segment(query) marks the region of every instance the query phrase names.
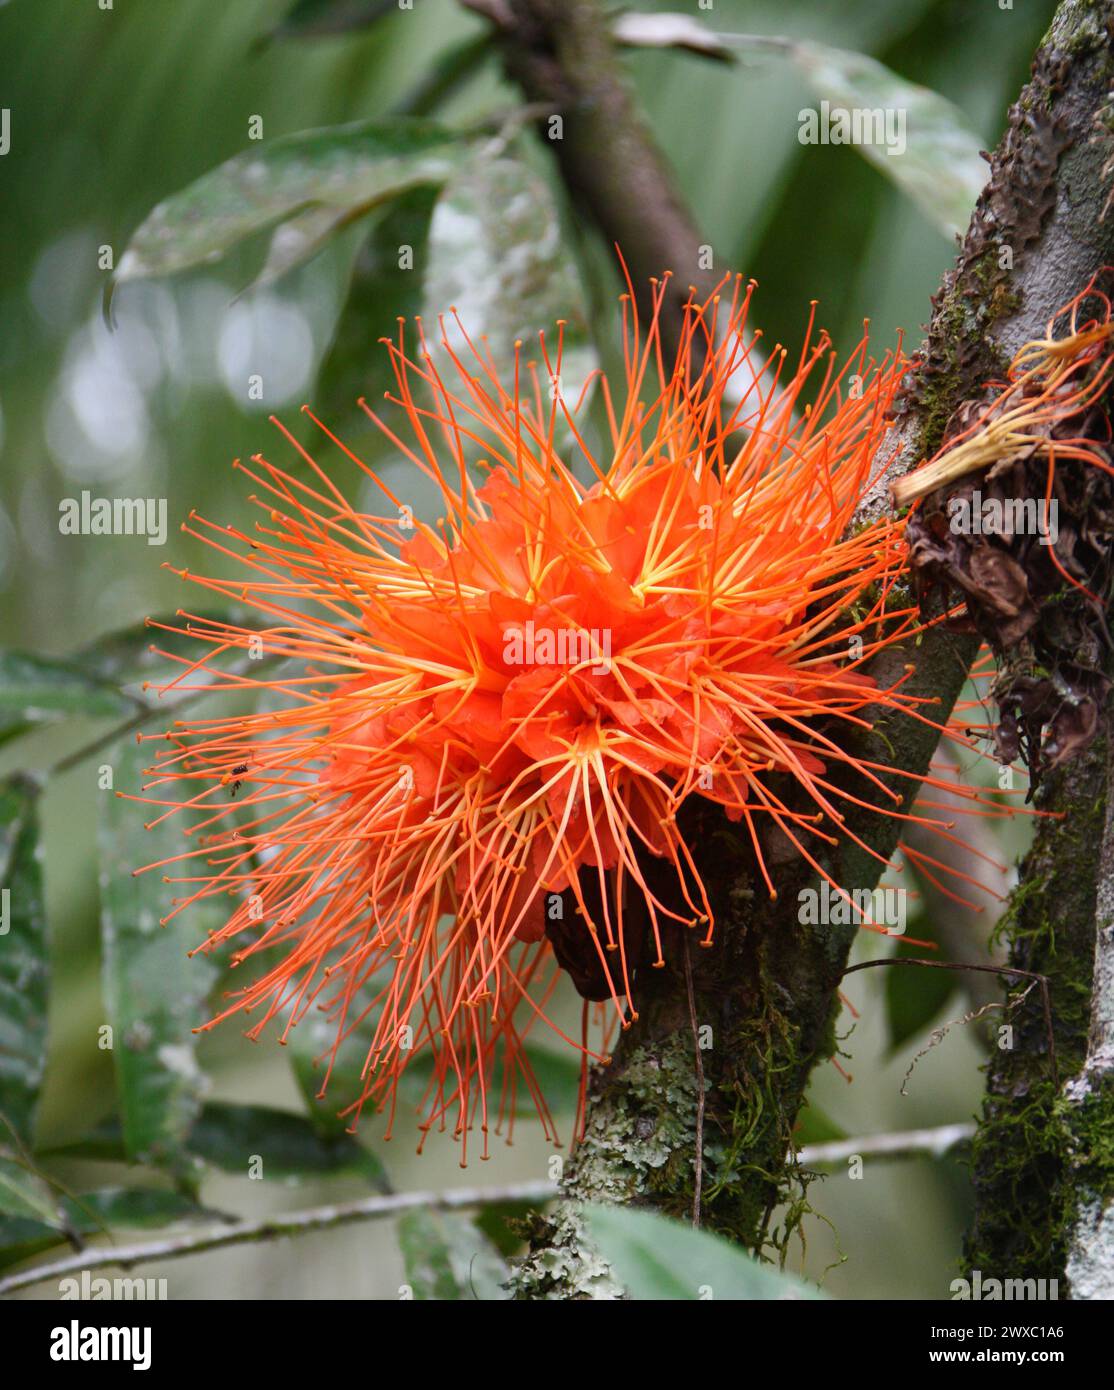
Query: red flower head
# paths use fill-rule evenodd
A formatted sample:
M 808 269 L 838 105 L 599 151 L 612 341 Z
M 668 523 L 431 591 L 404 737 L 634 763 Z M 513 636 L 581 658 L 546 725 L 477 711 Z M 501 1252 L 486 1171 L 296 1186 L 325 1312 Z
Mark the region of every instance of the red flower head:
M 420 330 L 417 354 L 389 343 L 405 431 L 367 411 L 404 456 L 439 488 L 444 516 L 426 525 L 327 430 L 328 437 L 375 480 L 389 505 L 380 516 L 355 511 L 317 462 L 283 429 L 306 466 L 299 478 L 257 456 L 250 468 L 265 515 L 252 534 L 198 520 L 199 534 L 239 566 L 238 578 L 188 578 L 259 613 L 257 629 L 186 616 L 184 628 L 211 647 L 172 686 L 222 653 L 258 645 L 297 668 L 281 680 L 216 679 L 216 687 L 271 691 L 266 711 L 175 726 L 153 770 L 153 788 L 176 783 L 189 794 L 157 805 L 194 813 L 205 840 L 180 858 L 204 860 L 208 875 L 170 878 L 190 886 L 169 917 L 218 892 L 241 900 L 203 950 L 234 942 L 234 961 L 267 963 L 225 1012 L 257 1012 L 253 1037 L 277 1017 L 285 1035 L 314 1007 L 327 1011 L 341 1039 L 366 1022 L 370 1029 L 363 1100 L 393 1112 L 398 1078 L 425 1051 L 431 1054 L 424 1125 L 451 1123 L 460 1136 L 510 1109 L 520 1076 L 545 1111 L 522 1050 L 525 1033 L 548 1018 L 554 956 L 545 925 L 560 901 L 598 960 L 612 1019 L 628 1023 L 632 968 L 622 909 L 632 891 L 647 904 L 645 959 L 660 963 L 662 922 L 672 917 L 711 939 L 713 915 L 676 817 L 693 794 L 721 804 L 762 858 L 759 823 L 773 820 L 811 864 L 813 837 L 845 833 L 832 766 L 849 761 L 838 740 L 839 723 L 862 723 L 868 705 L 911 706 L 898 689 L 880 690 L 859 669 L 883 643 L 909 633 L 915 618 L 892 599 L 905 559 L 900 525 L 885 518 L 849 533 L 849 523 L 872 477 L 903 360 L 869 361 L 865 339 L 841 368 L 822 333 L 789 371 L 783 349 L 757 375 L 745 322 L 752 288 L 736 280 L 731 296 L 688 305 L 680 350 L 667 362 L 655 319 L 643 337 L 624 297 L 625 394 L 618 400 L 599 382 L 610 437 L 602 454 L 590 446 L 560 390 L 562 331 L 552 354 L 541 341 L 548 393 L 516 349 L 510 380 L 460 330 L 466 353 L 443 336 L 436 355 Z M 669 866 L 679 890 L 669 907 L 646 881 L 652 858 Z M 806 791 L 812 811 L 793 810 L 772 787 L 787 773 Z M 871 767 L 860 768 L 883 802 L 893 801 Z

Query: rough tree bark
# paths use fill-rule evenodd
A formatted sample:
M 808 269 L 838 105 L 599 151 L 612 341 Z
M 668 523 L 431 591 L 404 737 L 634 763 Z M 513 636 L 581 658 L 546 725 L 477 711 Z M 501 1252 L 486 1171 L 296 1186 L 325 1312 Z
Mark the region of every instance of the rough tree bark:
M 667 969 L 641 972 L 635 984 L 639 1022 L 623 1036 L 611 1066 L 593 1073 L 586 1134 L 563 1178 L 564 1201 L 534 1225 L 531 1251 L 516 1273 L 515 1293 L 522 1298 L 611 1298 L 623 1290 L 587 1238 L 577 1204 L 590 1200 L 646 1204 L 687 1217 L 693 1200 L 697 1088 L 685 966 L 691 964 L 696 1021 L 711 1030 L 712 1047 L 702 1053 L 705 1084 L 703 1224 L 757 1251 L 783 1243 L 804 1208 L 791 1164 L 791 1133 L 813 1066 L 834 1053 L 837 991 L 856 929 L 805 926 L 797 921 L 798 891 L 813 882 L 806 865 L 772 834 L 765 849 L 779 890 L 776 902 L 757 891 L 752 851 L 716 808 L 702 802 L 685 807 L 684 823 L 717 916 L 716 945 L 701 951 L 676 938 L 666 942 Z M 937 449 L 951 413 L 990 377 L 1000 375 L 1018 344 L 1042 332 L 1047 319 L 1112 255 L 1109 228 L 1100 223 L 1102 150 L 1090 140 L 1096 113 L 1109 87 L 1109 36 L 1114 26 L 1114 0 L 1065 0 L 1034 62 L 1033 78 L 1014 107 L 956 264 L 935 298 L 927 340 L 910 375 L 887 454 L 898 444 L 896 460 L 863 505 L 863 518 L 885 505 L 888 482 Z M 608 240 L 620 243 L 637 286 L 671 268 L 679 284 L 702 283 L 695 249 L 704 241 L 680 201 L 617 63 L 597 0 L 464 0 L 491 16 L 500 30 L 509 70 L 532 102 L 548 103 L 564 116 L 564 139 L 553 146 L 568 188 Z M 908 688 L 931 699 L 941 721 L 952 709 L 975 651 L 973 642 L 937 627 L 920 645 L 882 653 L 871 672 L 886 685 L 909 663 L 916 669 Z M 925 773 L 937 739 L 922 723 L 880 712 L 875 729 L 852 751 L 919 776 Z M 827 855 L 829 872 L 848 888 L 873 888 L 880 864 L 845 839 Z M 900 826 L 893 816 L 855 812 L 850 827 L 885 860 L 896 848 Z M 1079 900 L 1076 951 L 1094 955 L 1094 888 Z M 1043 1044 L 1025 1024 L 1010 1062 L 1044 1067 Z M 1088 1085 L 1109 1077 L 1109 988 L 1105 1027 L 1092 1053 Z M 1085 1026 L 1056 993 L 1059 1028 L 1074 1037 Z M 1060 886 L 1054 873 L 1026 894 L 1056 899 Z M 1078 981 L 1081 1016 L 1090 998 L 1088 969 Z M 916 783 L 895 777 L 893 784 L 909 806 Z M 1114 846 L 1103 901 L 1114 902 Z M 1068 800 L 1078 772 L 1058 779 Z M 783 1213 L 780 1230 L 770 1229 L 775 1209 Z M 1096 1226 L 1090 1206 L 1078 1219 Z
M 1010 1014 L 1009 1028 L 988 1067 L 987 1094 L 972 1150 L 976 1209 L 965 1252 L 969 1275 L 1002 1280 L 1045 1280 L 1046 1292 L 1082 1298 L 1114 1298 L 1114 1239 L 1109 1212 L 1114 1189 L 1114 1082 L 1111 1069 L 1111 927 L 1114 917 L 1114 802 L 1109 738 L 1101 738 L 1079 758 L 1052 774 L 1036 799 L 1040 809 L 1062 813 L 1065 818 L 1041 820 L 1001 927 L 1010 944 L 1009 964 L 1047 975 L 1052 1003 L 1052 1028 L 1058 1074 L 1053 1073 L 1043 1010 L 1035 994 Z

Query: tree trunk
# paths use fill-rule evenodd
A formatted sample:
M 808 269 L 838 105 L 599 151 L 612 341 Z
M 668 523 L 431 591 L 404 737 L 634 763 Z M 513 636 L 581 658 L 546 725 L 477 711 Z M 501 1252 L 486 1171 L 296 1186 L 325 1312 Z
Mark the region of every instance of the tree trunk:
M 973 1148 L 976 1211 L 966 1250 L 967 1267 L 986 1278 L 1056 1280 L 1057 1292 L 1079 1298 L 1114 1297 L 1114 1099 L 1111 1075 L 1114 1017 L 1111 925 L 1114 920 L 1114 810 L 1110 740 L 1102 736 L 1079 758 L 1057 770 L 1038 794 L 1037 806 L 1058 818 L 1041 820 L 1002 925 L 1011 964 L 1047 975 L 1051 994 L 1055 1071 L 1040 999 L 1033 993 L 1012 1016 L 989 1065 L 987 1095 Z M 1109 190 L 1103 167 L 1114 144 L 1109 132 L 1114 68 L 1110 50 L 1114 5 L 1075 3 L 1060 6 L 1010 130 L 1038 144 L 1022 166 L 1030 178 L 1013 180 L 1020 193 L 1034 189 L 1033 174 L 1049 169 L 1051 197 L 1036 196 L 1048 209 L 1013 279 L 1019 310 L 1003 326 L 1003 346 L 1012 351 L 1099 268 L 1114 261 L 1114 218 L 1103 218 Z

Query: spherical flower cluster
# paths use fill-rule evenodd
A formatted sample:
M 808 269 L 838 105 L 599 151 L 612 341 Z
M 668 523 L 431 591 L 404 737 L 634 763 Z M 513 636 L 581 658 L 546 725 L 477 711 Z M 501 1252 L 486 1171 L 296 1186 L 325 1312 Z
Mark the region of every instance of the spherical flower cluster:
M 661 961 L 663 922 L 676 919 L 709 941 L 715 918 L 676 813 L 692 795 L 718 803 L 752 845 L 769 890 L 760 832 L 771 821 L 811 864 L 820 838 L 846 833 L 835 769 L 847 761 L 839 729 L 870 720 L 870 706 L 911 707 L 900 688 L 878 689 L 861 669 L 881 645 L 908 635 L 917 620 L 893 598 L 905 561 L 901 525 L 885 517 L 855 528 L 853 514 L 879 468 L 891 402 L 905 366 L 899 356 L 872 363 L 865 339 L 842 365 L 812 328 L 795 368 L 780 348 L 760 370 L 746 321 L 752 288 L 737 281 L 703 304 L 690 297 L 680 349 L 667 355 L 655 316 L 644 334 L 624 298 L 625 391 L 617 400 L 602 377 L 596 384 L 607 444 L 592 447 L 582 411 L 562 396 L 562 327 L 539 375 L 517 344 L 509 380 L 457 322 L 409 356 L 403 333 L 388 346 L 398 383 L 383 417 L 364 407 L 407 461 L 437 485 L 443 516 L 429 524 L 330 434 L 383 493 L 381 515 L 355 510 L 323 467 L 284 430 L 301 461 L 293 473 L 257 457 L 247 466 L 265 515 L 252 534 L 191 518 L 190 528 L 237 565 L 233 578 L 188 578 L 260 615 L 257 627 L 186 616 L 181 627 L 208 645 L 172 684 L 179 689 L 198 673 L 217 688 L 266 688 L 265 709 L 176 725 L 166 734 L 147 795 L 192 820 L 193 845 L 164 871 L 186 887 L 169 916 L 210 895 L 231 893 L 239 902 L 203 950 L 232 943 L 235 961 L 264 965 L 225 1010 L 254 1013 L 253 1036 L 277 1019 L 285 1037 L 312 1008 L 325 1010 L 341 1039 L 367 1032 L 364 1100 L 394 1112 L 399 1077 L 425 1055 L 425 1120 L 464 1135 L 505 1118 L 523 1084 L 545 1113 L 523 1046 L 531 1027 L 550 1022 L 554 956 L 547 925 L 564 908 L 596 960 L 612 1020 L 631 1022 L 632 969 L 623 912 L 632 892 L 645 904 L 647 964 Z M 277 677 L 215 676 L 221 656 L 254 648 L 287 664 Z M 654 859 L 668 867 L 677 891 L 655 892 L 645 868 Z M 783 793 L 787 774 L 804 794 L 792 803 Z M 871 767 L 862 776 L 892 799 Z

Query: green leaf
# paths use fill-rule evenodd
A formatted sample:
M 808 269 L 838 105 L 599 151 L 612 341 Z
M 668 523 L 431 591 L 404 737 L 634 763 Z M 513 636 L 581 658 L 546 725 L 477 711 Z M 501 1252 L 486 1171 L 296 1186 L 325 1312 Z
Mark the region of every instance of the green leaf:
M 362 1074 L 374 1030 L 370 1018 L 349 1033 L 333 1054 L 337 1027 L 322 1013 L 312 1012 L 289 1033 L 288 1049 L 295 1078 L 305 1100 L 310 1120 L 319 1135 L 332 1136 L 344 1133 L 352 1120 L 346 1111 L 363 1096 L 365 1084 Z M 580 1063 L 575 1053 L 564 1054 L 532 1043 L 524 1050 L 553 1115 L 575 1115 L 579 1095 Z M 433 1056 L 428 1052 L 414 1058 L 401 1077 L 399 1085 L 399 1104 L 417 1108 L 422 1102 L 433 1068 Z M 355 1017 L 378 992 L 379 984 L 373 980 L 353 1002 L 352 1009 Z M 330 1059 L 331 1071 L 325 1096 L 319 1094 Z M 521 1102 L 522 1114 L 528 1113 L 528 1102 L 524 1097 Z
M 351 1135 L 321 1136 L 307 1118 L 285 1111 L 250 1105 L 210 1104 L 205 1107 L 191 1134 L 190 1149 L 195 1155 L 228 1173 L 251 1174 L 256 1164 L 261 1178 L 282 1180 L 326 1176 L 351 1176 L 361 1178 L 379 1190 L 388 1190 L 386 1174 L 382 1162 Z
M 320 1093 L 336 1037 L 336 1029 L 323 1014 L 312 1012 L 289 1033 L 288 1050 L 295 1078 L 305 1101 L 310 1122 L 319 1135 L 330 1137 L 344 1134 L 351 1121 L 343 1112 L 362 1097 L 364 1086 L 361 1074 L 371 1038 L 370 1029 L 358 1028 L 341 1042 L 333 1058 L 326 1095 Z
M 330 240 L 351 223 L 366 215 L 370 209 L 368 205 L 362 204 L 353 208 L 338 209 L 327 205 L 313 205 L 279 225 L 272 237 L 264 266 L 248 289 L 253 290 L 272 284 L 289 272 L 318 254 Z
M 416 1209 L 405 1213 L 398 1222 L 398 1236 L 408 1281 L 416 1301 L 503 1300 L 508 1296 L 501 1287 L 509 1279 L 509 1270 L 496 1248 L 470 1219 L 458 1213 Z
M 311 1123 L 326 1138 L 344 1134 L 352 1123 L 352 1116 L 345 1113 L 364 1096 L 365 1084 L 363 1072 L 375 1033 L 375 1001 L 389 981 L 389 970 L 381 968 L 361 984 L 349 1003 L 345 1036 L 338 1041 L 338 1021 L 326 1010 L 311 1008 L 288 1035 L 287 1046 L 296 1082 L 303 1095 Z M 418 1103 L 428 1075 L 428 1054 L 416 1058 L 403 1076 L 400 1089 L 401 1104 Z M 416 1066 L 422 1071 L 420 1085 L 407 1077 Z M 319 1096 L 328 1070 L 329 1076 L 327 1094 Z
M 36 1172 L 26 1165 L 16 1160 L 9 1150 L 0 1148 L 0 1214 L 9 1217 L 34 1220 L 55 1229 L 61 1229 L 65 1223 L 57 1199 L 49 1184 Z
M 474 1217 L 475 1225 L 489 1239 L 500 1254 L 506 1258 L 522 1251 L 526 1238 L 524 1233 L 530 1228 L 530 1217 L 539 1209 L 536 1201 L 519 1202 L 498 1202 L 486 1203 L 478 1209 Z
M 24 1217 L 0 1217 L 0 1269 L 5 1269 L 61 1244 L 67 1239 L 64 1233 L 36 1220 Z
M 217 1218 L 221 1213 L 199 1205 L 180 1192 L 157 1188 L 108 1187 L 74 1197 L 65 1198 L 62 1203 L 63 1211 L 70 1216 L 72 1225 L 82 1233 L 114 1228 L 137 1229 L 151 1229 L 163 1227 L 175 1222 Z
M 538 1044 L 528 1043 L 525 1048 L 526 1057 L 549 1108 L 555 1116 L 575 1114 L 578 1105 L 581 1076 L 580 1056 L 571 1050 L 560 1052 Z
M 271 32 L 273 38 L 298 38 L 340 34 L 371 26 L 386 15 L 399 12 L 398 0 L 297 0 L 287 15 Z
M 398 320 L 422 315 L 435 354 L 440 337 L 438 319 L 445 314 L 451 337 L 457 336 L 448 318 L 454 305 L 473 340 L 484 334 L 498 363 L 512 363 L 515 339 L 523 339 L 528 359 L 538 359 L 537 334 L 544 329 L 551 353 L 555 351 L 558 319 L 566 320 L 561 385 L 570 407 L 577 403 L 583 384 L 596 365 L 581 288 L 561 242 L 557 211 L 547 184 L 521 161 L 507 156 L 495 158 L 487 151 L 472 156 L 442 190 L 419 188 L 398 198 L 380 216 L 354 262 L 347 299 L 318 378 L 318 398 L 327 417 L 340 423 L 341 434 L 373 429 L 355 403 L 361 396 L 378 412 L 384 392 L 397 390 L 389 355 L 378 340 L 398 337 Z
M 623 1207 L 589 1205 L 584 1209 L 592 1240 L 634 1299 L 662 1300 L 790 1300 L 823 1298 L 820 1290 L 751 1257 L 747 1252 L 723 1239 L 647 1211 Z
M 288 1047 L 295 1078 L 304 1097 L 312 1124 L 321 1135 L 344 1133 L 352 1120 L 345 1112 L 364 1095 L 365 1084 L 362 1073 L 373 1036 L 373 1015 L 347 1035 L 333 1053 L 337 1028 L 323 1013 L 312 1011 L 289 1034 Z M 574 1115 L 578 1103 L 581 1061 L 573 1051 L 564 1053 L 533 1043 L 525 1045 L 526 1057 L 553 1115 Z M 400 1078 L 398 1093 L 401 1106 L 419 1107 L 433 1072 L 433 1054 L 426 1052 L 414 1058 Z M 381 981 L 373 980 L 353 999 L 352 1016 L 356 1018 L 380 991 Z M 524 1085 L 520 1089 L 520 1114 L 531 1113 Z M 331 1060 L 328 1088 L 324 1096 L 319 1093 Z
M 101 1162 L 114 1162 L 127 1163 L 128 1157 L 124 1143 L 122 1127 L 119 1118 L 112 1116 L 104 1120 L 80 1138 L 36 1150 L 38 1156 L 45 1158 L 85 1159 Z
M 261 1157 L 262 1178 L 286 1180 L 304 1175 L 349 1175 L 363 1178 L 376 1187 L 387 1189 L 388 1185 L 383 1162 L 340 1127 L 323 1133 L 312 1120 L 290 1112 L 261 1107 L 213 1102 L 205 1106 L 189 1137 L 190 1153 L 227 1172 L 246 1173 L 253 1155 Z M 125 1158 L 119 1123 L 110 1119 L 82 1138 L 51 1151 L 59 1157 L 119 1161 Z
M 575 1052 L 561 1053 L 532 1042 L 525 1047 L 525 1054 L 551 1113 L 555 1116 L 575 1114 L 578 1102 L 580 1079 L 580 1060 Z M 398 1095 L 401 1101 L 416 1108 L 421 1104 L 433 1071 L 432 1053 L 426 1052 L 416 1057 L 408 1066 L 399 1081 Z M 357 1045 L 358 1051 L 351 1054 L 347 1050 L 353 1039 L 347 1039 L 338 1053 L 339 1073 L 346 1097 L 355 1100 L 362 1092 L 363 1084 L 357 1075 L 367 1051 L 370 1030 Z M 526 1086 L 520 1086 L 519 1113 L 527 1116 L 533 1113 Z M 333 1082 L 339 1075 L 335 1066 L 329 1086 L 329 1097 L 333 1095 Z
M 248 237 L 311 211 L 323 213 L 314 223 L 319 236 L 306 238 L 302 222 L 302 255 L 283 257 L 286 270 L 315 252 L 322 243 L 320 233 L 326 209 L 342 221 L 363 214 L 385 200 L 416 187 L 442 184 L 456 168 L 465 141 L 431 122 L 399 119 L 312 130 L 284 136 L 237 155 L 158 205 L 138 228 L 118 266 L 116 283 L 174 273 L 217 260 Z
M 890 154 L 885 144 L 863 142 L 854 148 L 917 203 L 923 212 L 948 236 L 960 234 L 966 227 L 989 172 L 980 155 L 981 141 L 968 127 L 961 111 L 935 91 L 905 80 L 869 56 L 810 43 L 794 44 L 791 54 L 819 98 L 829 101 L 833 110 L 869 109 L 905 113 L 905 150 Z
M 60 1209 L 69 1231 L 85 1237 L 114 1229 L 160 1229 L 189 1220 L 219 1219 L 220 1213 L 201 1207 L 177 1192 L 150 1188 L 131 1189 L 114 1187 L 62 1199 Z M 0 1218 L 0 1267 L 16 1263 L 57 1245 L 66 1238 L 64 1232 L 43 1222 L 25 1217 Z
M 336 422 L 341 431 L 373 428 L 365 416 L 355 404 L 362 395 L 376 411 L 386 390 L 396 388 L 388 353 L 378 340 L 397 335 L 399 317 L 409 319 L 421 312 L 430 223 L 438 190 L 424 187 L 401 195 L 384 210 L 354 260 L 345 305 L 337 323 L 334 338 L 319 372 L 317 395 L 326 418 Z M 408 269 L 399 262 L 409 260 L 400 249 L 410 247 L 414 259 Z
M 426 331 L 435 349 L 439 340 L 438 319 L 443 314 L 449 339 L 459 345 L 459 335 L 449 316 L 454 308 L 473 342 L 485 335 L 497 364 L 512 363 L 515 340 L 523 340 L 526 360 L 536 360 L 543 391 L 548 395 L 549 385 L 537 340 L 543 329 L 552 366 L 556 367 L 557 320 L 565 321 L 560 391 L 571 410 L 576 406 L 584 383 L 597 364 L 581 288 L 561 236 L 558 213 L 548 184 L 522 160 L 484 150 L 473 156 L 443 190 L 435 206 L 429 235 L 428 266 L 424 287 Z
M 904 149 L 899 149 L 902 131 L 894 129 L 898 140 L 890 147 L 884 141 L 855 143 L 853 148 L 917 203 L 926 216 L 950 237 L 964 231 L 989 172 L 980 155 L 981 141 L 970 129 L 962 112 L 940 94 L 903 78 L 868 55 L 815 43 L 767 36 L 721 35 L 721 39 L 740 49 L 784 54 L 795 63 L 818 98 L 829 103 L 830 113 L 859 111 L 895 113 L 895 120 L 904 119 Z M 852 144 L 850 136 L 841 143 Z
M 137 794 L 148 757 L 133 738 L 116 743 L 109 756 L 115 790 L 101 790 L 99 825 L 103 987 L 112 1045 L 125 1149 L 130 1158 L 169 1163 L 178 1157 L 199 1107 L 205 1084 L 196 1063 L 193 1029 L 206 1020 L 205 998 L 217 971 L 205 957 L 188 958 L 189 941 L 199 941 L 223 922 L 226 908 L 212 898 L 198 903 L 164 929 L 159 921 L 169 910 L 174 889 L 163 882 L 163 871 L 132 872 L 142 866 L 177 855 L 191 847 L 182 833 L 182 821 L 173 815 L 148 832 L 143 829 L 144 812 L 160 814 L 163 808 L 147 808 L 117 793 Z M 166 871 L 171 875 L 192 873 L 189 860 Z
M 346 1036 L 333 1054 L 337 1028 L 324 1014 L 312 1011 L 289 1033 L 288 1050 L 296 1081 L 304 1097 L 310 1119 L 318 1133 L 328 1136 L 346 1133 L 352 1117 L 345 1112 L 363 1096 L 365 1084 L 362 1074 L 374 1031 L 371 1016 Z M 575 1114 L 579 1096 L 580 1062 L 575 1052 L 562 1053 L 537 1044 L 527 1044 L 524 1051 L 553 1116 Z M 433 1054 L 426 1052 L 414 1058 L 399 1080 L 398 1095 L 400 1106 L 419 1107 L 422 1102 L 433 1071 Z M 352 1012 L 355 1017 L 378 992 L 381 984 L 374 980 L 353 1001 Z M 520 1087 L 520 1115 L 530 1115 L 525 1086 Z M 325 1096 L 319 1094 L 330 1061 L 331 1069 Z
M 5 1132 L 9 1125 L 21 1141 L 30 1145 L 44 1072 L 47 1043 L 49 967 L 48 943 L 36 788 L 26 779 L 14 778 L 0 784 L 0 1141 L 12 1137 Z
M 798 1113 L 798 1122 L 793 1134 L 794 1143 L 799 1147 L 809 1144 L 832 1142 L 847 1138 L 846 1132 L 822 1110 L 808 1100 Z
M 136 707 L 108 683 L 86 674 L 74 664 L 9 650 L 0 651 L 0 743 L 16 736 L 37 724 L 78 716 L 111 718 L 134 713 Z
M 491 31 L 485 31 L 443 49 L 425 68 L 417 84 L 395 108 L 395 115 L 422 116 L 430 114 L 444 104 L 460 88 L 467 83 L 488 58 L 498 54 L 497 43 Z

